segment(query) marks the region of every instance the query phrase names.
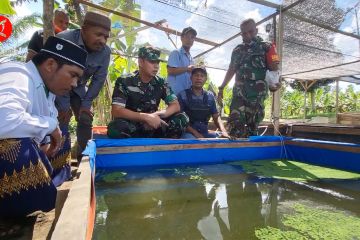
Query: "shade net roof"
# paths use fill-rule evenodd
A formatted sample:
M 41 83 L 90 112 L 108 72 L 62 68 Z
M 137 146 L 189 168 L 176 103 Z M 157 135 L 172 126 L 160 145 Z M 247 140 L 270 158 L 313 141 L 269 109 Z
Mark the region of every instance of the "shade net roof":
M 326 26 L 345 31 L 354 31 L 350 27 L 354 25 L 351 21 L 354 17 L 354 11 L 357 1 L 353 0 L 340 1 L 336 0 L 305 0 L 282 14 L 284 20 L 283 37 L 282 73 L 283 77 L 306 80 L 310 80 L 332 78 L 346 76 L 360 75 L 359 40 L 326 29 L 297 19 L 297 15 Z M 243 0 L 136 0 L 131 2 L 137 4 L 141 12 L 141 19 L 150 22 L 154 22 L 165 19 L 163 26 L 180 31 L 185 27 L 190 26 L 196 29 L 198 33 L 197 37 L 211 41 L 218 44 L 240 32 L 239 24 L 245 19 L 254 18 L 256 22 L 276 12 L 277 9 L 252 2 Z M 213 47 L 204 43 L 195 42 L 191 50 L 192 56 L 195 57 L 195 62 L 203 62 L 211 69 L 218 69 L 227 70 L 230 61 L 232 49 L 242 42 L 241 35 L 234 39 L 197 58 L 196 56 Z M 148 43 L 160 48 L 167 53 L 181 46 L 180 37 L 170 34 L 170 36 L 158 29 L 148 28 L 137 33 L 135 44 L 139 46 Z M 273 41 L 275 36 L 279 36 L 279 28 L 277 23 L 277 34 L 274 35 L 274 28 L 269 32 L 265 32 L 265 26 L 274 21 L 271 19 L 258 26 L 259 36 L 268 41 Z M 289 0 L 277 1 L 270 1 L 285 8 L 298 0 Z M 121 28 L 131 27 L 134 21 L 121 21 Z M 92 2 L 97 4 L 105 1 L 93 0 Z M 358 77 L 353 81 L 359 83 Z M 122 12 L 122 8 L 114 9 Z M 145 26 L 141 24 L 133 28 Z

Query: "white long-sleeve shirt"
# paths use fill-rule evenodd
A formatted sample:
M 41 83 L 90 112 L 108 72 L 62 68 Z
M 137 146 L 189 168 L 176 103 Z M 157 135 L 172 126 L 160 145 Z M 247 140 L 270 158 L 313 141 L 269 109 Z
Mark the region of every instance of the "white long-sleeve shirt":
M 55 107 L 55 95 L 50 92 L 46 95 L 44 83 L 36 67 L 31 60 L 27 63 L 12 62 L 0 64 L 0 139 L 15 138 L 32 138 L 39 144 L 44 138 L 44 137 L 54 131 L 58 124 L 57 117 L 58 113 Z

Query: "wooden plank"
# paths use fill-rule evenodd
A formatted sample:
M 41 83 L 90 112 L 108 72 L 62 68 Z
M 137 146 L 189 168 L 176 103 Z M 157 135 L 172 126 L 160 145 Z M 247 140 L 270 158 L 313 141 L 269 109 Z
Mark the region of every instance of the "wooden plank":
M 151 26 L 142 26 L 144 27 L 140 27 L 133 30 L 129 32 L 121 34 L 115 37 L 117 38 L 121 38 L 132 34 L 137 33 L 144 30 L 151 28 Z M 160 25 L 168 21 L 165 20 L 167 19 L 162 19 L 162 20 L 155 22 L 152 24 Z
M 179 31 L 152 23 L 141 19 L 136 18 L 127 14 L 121 12 L 106 8 L 96 4 L 83 0 L 78 0 L 78 2 L 83 4 L 105 12 L 112 13 L 119 16 L 124 17 L 129 19 L 143 24 L 157 29 L 165 32 L 173 34 L 179 36 L 181 36 L 181 31 Z M 204 39 L 196 37 L 195 41 L 205 44 L 213 46 L 217 46 L 218 44 L 214 42 Z
M 316 126 L 296 125 L 292 125 L 292 132 L 305 132 L 314 133 L 333 134 L 353 135 L 360 135 L 360 129 L 353 128 L 351 129 L 344 127 L 332 127 Z
M 291 145 L 306 147 L 317 148 L 331 150 L 337 151 L 341 151 L 355 153 L 360 153 L 360 147 L 356 147 L 340 145 L 329 144 L 325 143 L 309 142 L 298 142 L 286 140 L 284 144 Z M 360 160 L 359 158 L 359 162 L 360 164 Z
M 351 125 L 359 126 L 360 124 L 360 113 L 355 113 L 356 112 L 352 113 L 338 113 L 337 116 L 337 122 L 338 124 Z
M 282 142 L 232 142 L 230 141 L 226 143 L 220 143 L 186 144 L 177 144 L 163 145 L 141 146 L 136 146 L 114 147 L 109 147 L 97 148 L 97 154 L 103 154 L 103 155 L 107 154 L 128 153 L 144 152 L 165 151 L 187 150 L 194 149 L 205 149 L 224 148 L 228 148 L 251 147 L 267 147 L 280 146 Z

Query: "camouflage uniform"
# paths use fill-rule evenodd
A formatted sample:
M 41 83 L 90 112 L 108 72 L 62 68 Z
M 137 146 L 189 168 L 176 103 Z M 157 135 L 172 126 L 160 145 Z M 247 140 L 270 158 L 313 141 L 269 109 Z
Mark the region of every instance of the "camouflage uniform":
M 149 113 L 153 113 L 157 111 L 161 98 L 168 104 L 178 99 L 177 98 L 163 78 L 156 76 L 148 83 L 143 83 L 140 78 L 138 70 L 129 76 L 117 78 L 113 94 L 113 100 L 112 104 L 115 104 L 136 112 Z M 119 118 L 117 118 L 110 122 L 108 126 L 108 136 L 112 138 L 143 137 L 159 137 L 178 138 L 181 136 L 188 124 L 189 120 L 185 113 L 179 113 L 163 120 L 167 122 L 168 126 L 163 125 L 159 128 L 155 130 L 146 129 L 142 123 Z
M 230 108 L 230 115 L 228 123 L 231 136 L 242 137 L 247 137 L 250 135 L 258 135 L 258 126 L 264 117 L 264 102 L 268 94 L 268 85 L 265 79 L 266 69 L 266 53 L 270 48 L 272 44 L 264 42 L 260 37 L 256 37 L 250 44 L 243 43 L 239 45 L 233 50 L 231 59 L 230 68 L 234 68 L 236 75 L 235 84 L 233 90 L 233 96 Z

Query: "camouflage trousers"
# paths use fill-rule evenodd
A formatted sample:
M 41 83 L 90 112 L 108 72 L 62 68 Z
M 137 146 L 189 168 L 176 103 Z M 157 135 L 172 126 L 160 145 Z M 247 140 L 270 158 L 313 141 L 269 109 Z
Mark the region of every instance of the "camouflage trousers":
M 242 96 L 234 96 L 231 103 L 230 110 L 230 114 L 228 122 L 229 134 L 234 137 L 240 138 L 244 138 L 248 137 L 252 135 L 258 135 L 258 127 L 259 123 L 263 120 L 264 116 L 264 112 L 265 106 L 264 102 L 266 97 L 264 96 L 260 96 L 254 100 L 250 101 L 246 99 Z
M 184 113 L 179 113 L 163 120 L 169 125 L 167 126 L 163 125 L 155 130 L 151 130 L 145 129 L 143 124 L 139 122 L 130 121 L 125 119 L 117 118 L 111 121 L 108 125 L 108 136 L 111 138 L 128 138 L 132 137 L 149 138 L 180 138 L 185 131 L 186 127 L 188 126 L 189 120 L 188 116 Z

